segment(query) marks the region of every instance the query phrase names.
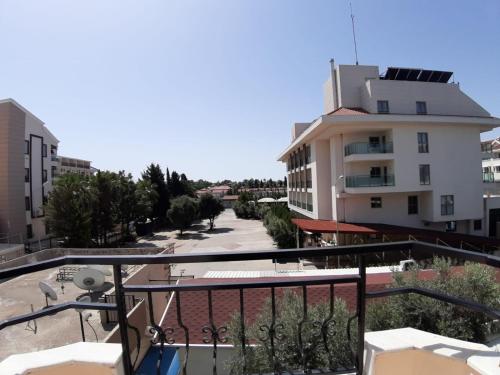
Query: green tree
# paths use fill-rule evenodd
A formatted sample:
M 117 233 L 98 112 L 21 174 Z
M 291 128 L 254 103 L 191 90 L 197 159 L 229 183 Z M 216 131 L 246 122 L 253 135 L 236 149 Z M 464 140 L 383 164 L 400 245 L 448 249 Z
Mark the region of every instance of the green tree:
M 116 173 L 105 171 L 106 172 L 99 171 L 96 175 L 91 177 L 91 185 L 93 194 L 92 215 L 92 236 L 96 239 L 98 244 L 107 244 L 107 234 L 113 230 L 116 218 L 115 213 L 116 213 L 118 204 L 117 199 L 118 194 Z
M 158 193 L 154 186 L 153 186 L 149 180 L 139 180 L 136 185 L 135 196 L 136 203 L 135 212 L 135 217 L 137 221 L 143 223 L 152 217 L 154 208 L 159 198 Z
M 88 179 L 78 174 L 66 174 L 59 177 L 56 181 L 53 189 L 49 194 L 47 203 L 45 207 L 46 218 L 46 222 L 50 229 L 51 233 L 64 239 L 65 246 L 70 247 L 89 247 L 91 243 L 92 209 L 92 203 L 93 199 L 90 184 Z
M 190 227 L 196 218 L 197 214 L 197 206 L 196 201 L 188 196 L 184 195 L 179 197 L 172 199 L 170 208 L 167 213 L 167 216 L 174 228 L 178 229 L 180 231 L 180 235 L 182 235 L 184 230 Z M 172 175 L 173 178 L 173 172 Z
M 121 228 L 121 233 L 127 236 L 130 236 L 129 224 L 137 218 L 137 206 L 136 185 L 131 174 L 126 175 L 124 171 L 120 171 L 117 176 L 117 201 L 116 216 Z
M 349 312 L 344 301 L 340 299 L 335 299 L 333 313 L 331 314 L 329 303 L 323 302 L 308 306 L 308 317 L 304 321 L 304 312 L 302 295 L 294 291 L 286 290 L 281 298 L 277 298 L 275 313 L 273 317 L 271 299 L 266 300 L 260 313 L 252 323 L 245 321 L 245 337 L 248 342 L 255 344 L 246 346 L 245 357 L 242 352 L 242 344 L 241 317 L 237 314 L 233 316 L 228 329 L 230 341 L 234 346 L 234 353 L 227 363 L 231 375 L 275 373 L 275 358 L 271 354 L 273 349 L 280 372 L 287 372 L 304 368 L 311 370 L 321 368 L 331 368 L 350 367 L 354 364 L 347 334 L 347 327 L 349 319 Z M 266 332 L 271 321 L 275 321 L 274 327 L 280 339 L 273 342 L 273 348 Z M 352 324 L 352 348 L 356 348 L 356 325 Z M 301 336 L 302 346 L 299 340 L 299 330 Z M 327 330 L 321 330 L 326 326 Z
M 481 313 L 468 310 L 460 306 L 438 301 L 434 299 L 416 294 L 409 294 L 401 296 L 394 296 L 368 305 L 366 323 L 370 330 L 381 330 L 406 327 L 410 327 L 458 339 L 483 343 L 490 332 L 491 319 Z M 434 290 L 449 295 L 473 301 L 496 309 L 500 308 L 500 286 L 497 282 L 495 271 L 489 267 L 474 263 L 466 263 L 462 272 L 451 272 L 451 261 L 440 258 L 435 258 L 432 267 L 436 273 L 435 277 L 428 280 L 423 280 L 419 277 L 420 269 L 414 269 L 409 276 L 397 271 L 393 275 L 393 287 L 419 287 Z
M 212 194 L 203 194 L 200 198 L 198 205 L 199 207 L 200 219 L 209 219 L 210 230 L 212 230 L 214 226 L 214 221 L 217 216 L 224 211 L 224 207 L 220 199 L 215 198 Z
M 156 190 L 158 198 L 155 203 L 152 210 L 152 216 L 161 220 L 165 220 L 166 213 L 169 207 L 169 192 L 165 181 L 165 177 L 159 165 L 157 163 L 156 165 L 152 163 L 142 174 L 142 179 L 150 182 L 151 186 Z

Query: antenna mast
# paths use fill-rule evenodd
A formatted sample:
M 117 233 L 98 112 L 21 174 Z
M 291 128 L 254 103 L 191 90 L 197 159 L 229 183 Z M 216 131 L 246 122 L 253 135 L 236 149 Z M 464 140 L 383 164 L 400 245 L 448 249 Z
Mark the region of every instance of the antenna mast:
M 355 31 L 354 16 L 352 10 L 352 4 L 350 1 L 350 13 L 352 25 L 352 31 L 353 35 L 354 47 L 355 53 L 356 65 L 360 65 L 358 63 L 358 58 L 357 47 Z

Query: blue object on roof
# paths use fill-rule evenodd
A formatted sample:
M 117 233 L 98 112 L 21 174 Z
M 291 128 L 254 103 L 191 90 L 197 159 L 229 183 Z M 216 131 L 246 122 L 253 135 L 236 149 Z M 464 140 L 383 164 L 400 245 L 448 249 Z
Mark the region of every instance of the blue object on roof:
M 164 347 L 162 360 L 161 362 L 160 375 L 178 375 L 180 371 L 180 362 L 178 353 L 176 349 L 171 347 Z M 135 373 L 135 375 L 156 375 L 156 371 L 157 363 L 159 357 L 160 351 L 159 347 L 151 346 L 143 360 L 141 364 Z

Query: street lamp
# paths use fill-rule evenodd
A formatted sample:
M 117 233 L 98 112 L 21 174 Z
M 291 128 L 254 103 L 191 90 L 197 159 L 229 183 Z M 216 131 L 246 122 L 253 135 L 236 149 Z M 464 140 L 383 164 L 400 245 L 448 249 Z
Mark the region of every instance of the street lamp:
M 336 245 L 339 246 L 339 216 L 338 203 L 337 201 L 335 202 L 336 206 Z M 334 187 L 335 185 L 335 192 L 336 194 L 335 199 L 337 199 L 337 186 L 338 182 L 343 180 L 344 179 L 344 175 L 340 175 L 337 177 Z

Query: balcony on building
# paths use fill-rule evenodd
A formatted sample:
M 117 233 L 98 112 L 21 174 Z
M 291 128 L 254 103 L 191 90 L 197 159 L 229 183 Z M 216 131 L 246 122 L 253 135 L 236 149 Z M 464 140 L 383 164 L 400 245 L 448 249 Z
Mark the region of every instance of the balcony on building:
M 362 175 L 346 176 L 345 183 L 345 188 L 355 188 L 372 187 L 376 187 L 395 186 L 395 180 L 394 175 L 390 174 L 384 175 Z
M 347 162 L 361 161 L 378 160 L 390 160 L 394 158 L 393 151 L 392 133 L 389 129 L 388 131 L 373 132 L 367 133 L 366 132 L 358 133 L 346 134 L 344 140 L 345 144 L 344 149 L 344 161 Z
M 368 301 L 389 296 L 415 294 L 460 307 L 476 314 L 485 314 L 493 320 L 500 317 L 498 306 L 486 306 L 468 299 L 454 297 L 427 289 L 415 288 L 394 288 L 385 284 L 374 284 L 370 280 L 380 282 L 380 274 L 372 274 L 366 265 L 371 264 L 383 253 L 386 261 L 412 256 L 423 261 L 440 255 L 463 261 L 472 261 L 500 269 L 500 258 L 488 254 L 442 247 L 428 242 L 407 241 L 370 245 L 278 250 L 282 259 L 341 257 L 356 255 L 355 267 L 351 272 L 310 277 L 284 277 L 209 279 L 176 279 L 169 273 L 169 279 L 158 279 L 153 266 L 165 273 L 173 265 L 192 263 L 263 260 L 276 259 L 276 251 L 236 251 L 178 254 L 170 252 L 100 255 L 61 254 L 61 248 L 56 257 L 35 261 L 17 262 L 15 267 L 0 267 L 0 279 L 13 278 L 73 264 L 83 266 L 103 265 L 114 271 L 110 277 L 115 283 L 112 297 L 101 301 L 51 301 L 51 306 L 0 321 L 0 331 L 16 325 L 25 326 L 36 319 L 52 319 L 56 324 L 58 313 L 68 310 L 100 311 L 102 316 L 113 316 L 115 326 L 104 340 L 97 342 L 91 339 L 59 347 L 14 354 L 0 363 L 0 374 L 46 374 L 87 373 L 108 375 L 157 374 L 231 374 L 226 361 L 236 355 L 242 368 L 239 373 L 249 374 L 260 373 L 245 367 L 251 359 L 252 347 L 263 345 L 268 349 L 269 361 L 274 367 L 274 374 L 294 373 L 407 375 L 419 373 L 431 375 L 466 374 L 498 374 L 500 355 L 494 348 L 485 345 L 457 340 L 407 327 L 382 331 L 365 332 L 365 308 Z M 285 327 L 276 318 L 279 313 L 277 306 L 286 289 L 298 297 L 299 326 Z M 283 330 L 297 336 L 295 343 L 301 348 L 296 369 L 284 368 L 285 348 L 281 343 Z M 257 342 L 251 340 L 250 321 L 254 320 L 264 308 L 268 309 Z M 344 301 L 349 318 L 346 327 L 333 320 L 339 298 Z M 341 361 L 332 362 L 331 357 L 344 344 L 351 354 Z M 322 368 L 315 368 L 314 351 L 320 351 L 324 356 Z M 320 303 L 326 304 L 325 315 L 313 315 L 312 309 Z M 134 273 L 128 278 L 123 277 L 125 264 L 134 264 Z M 235 347 L 230 337 L 240 337 L 239 347 Z M 26 340 L 14 335 L 11 340 Z M 245 319 L 232 320 L 237 315 Z M 137 298 L 130 306 L 128 300 Z M 326 343 L 336 342 L 333 348 Z M 311 336 L 309 330 L 319 333 Z

